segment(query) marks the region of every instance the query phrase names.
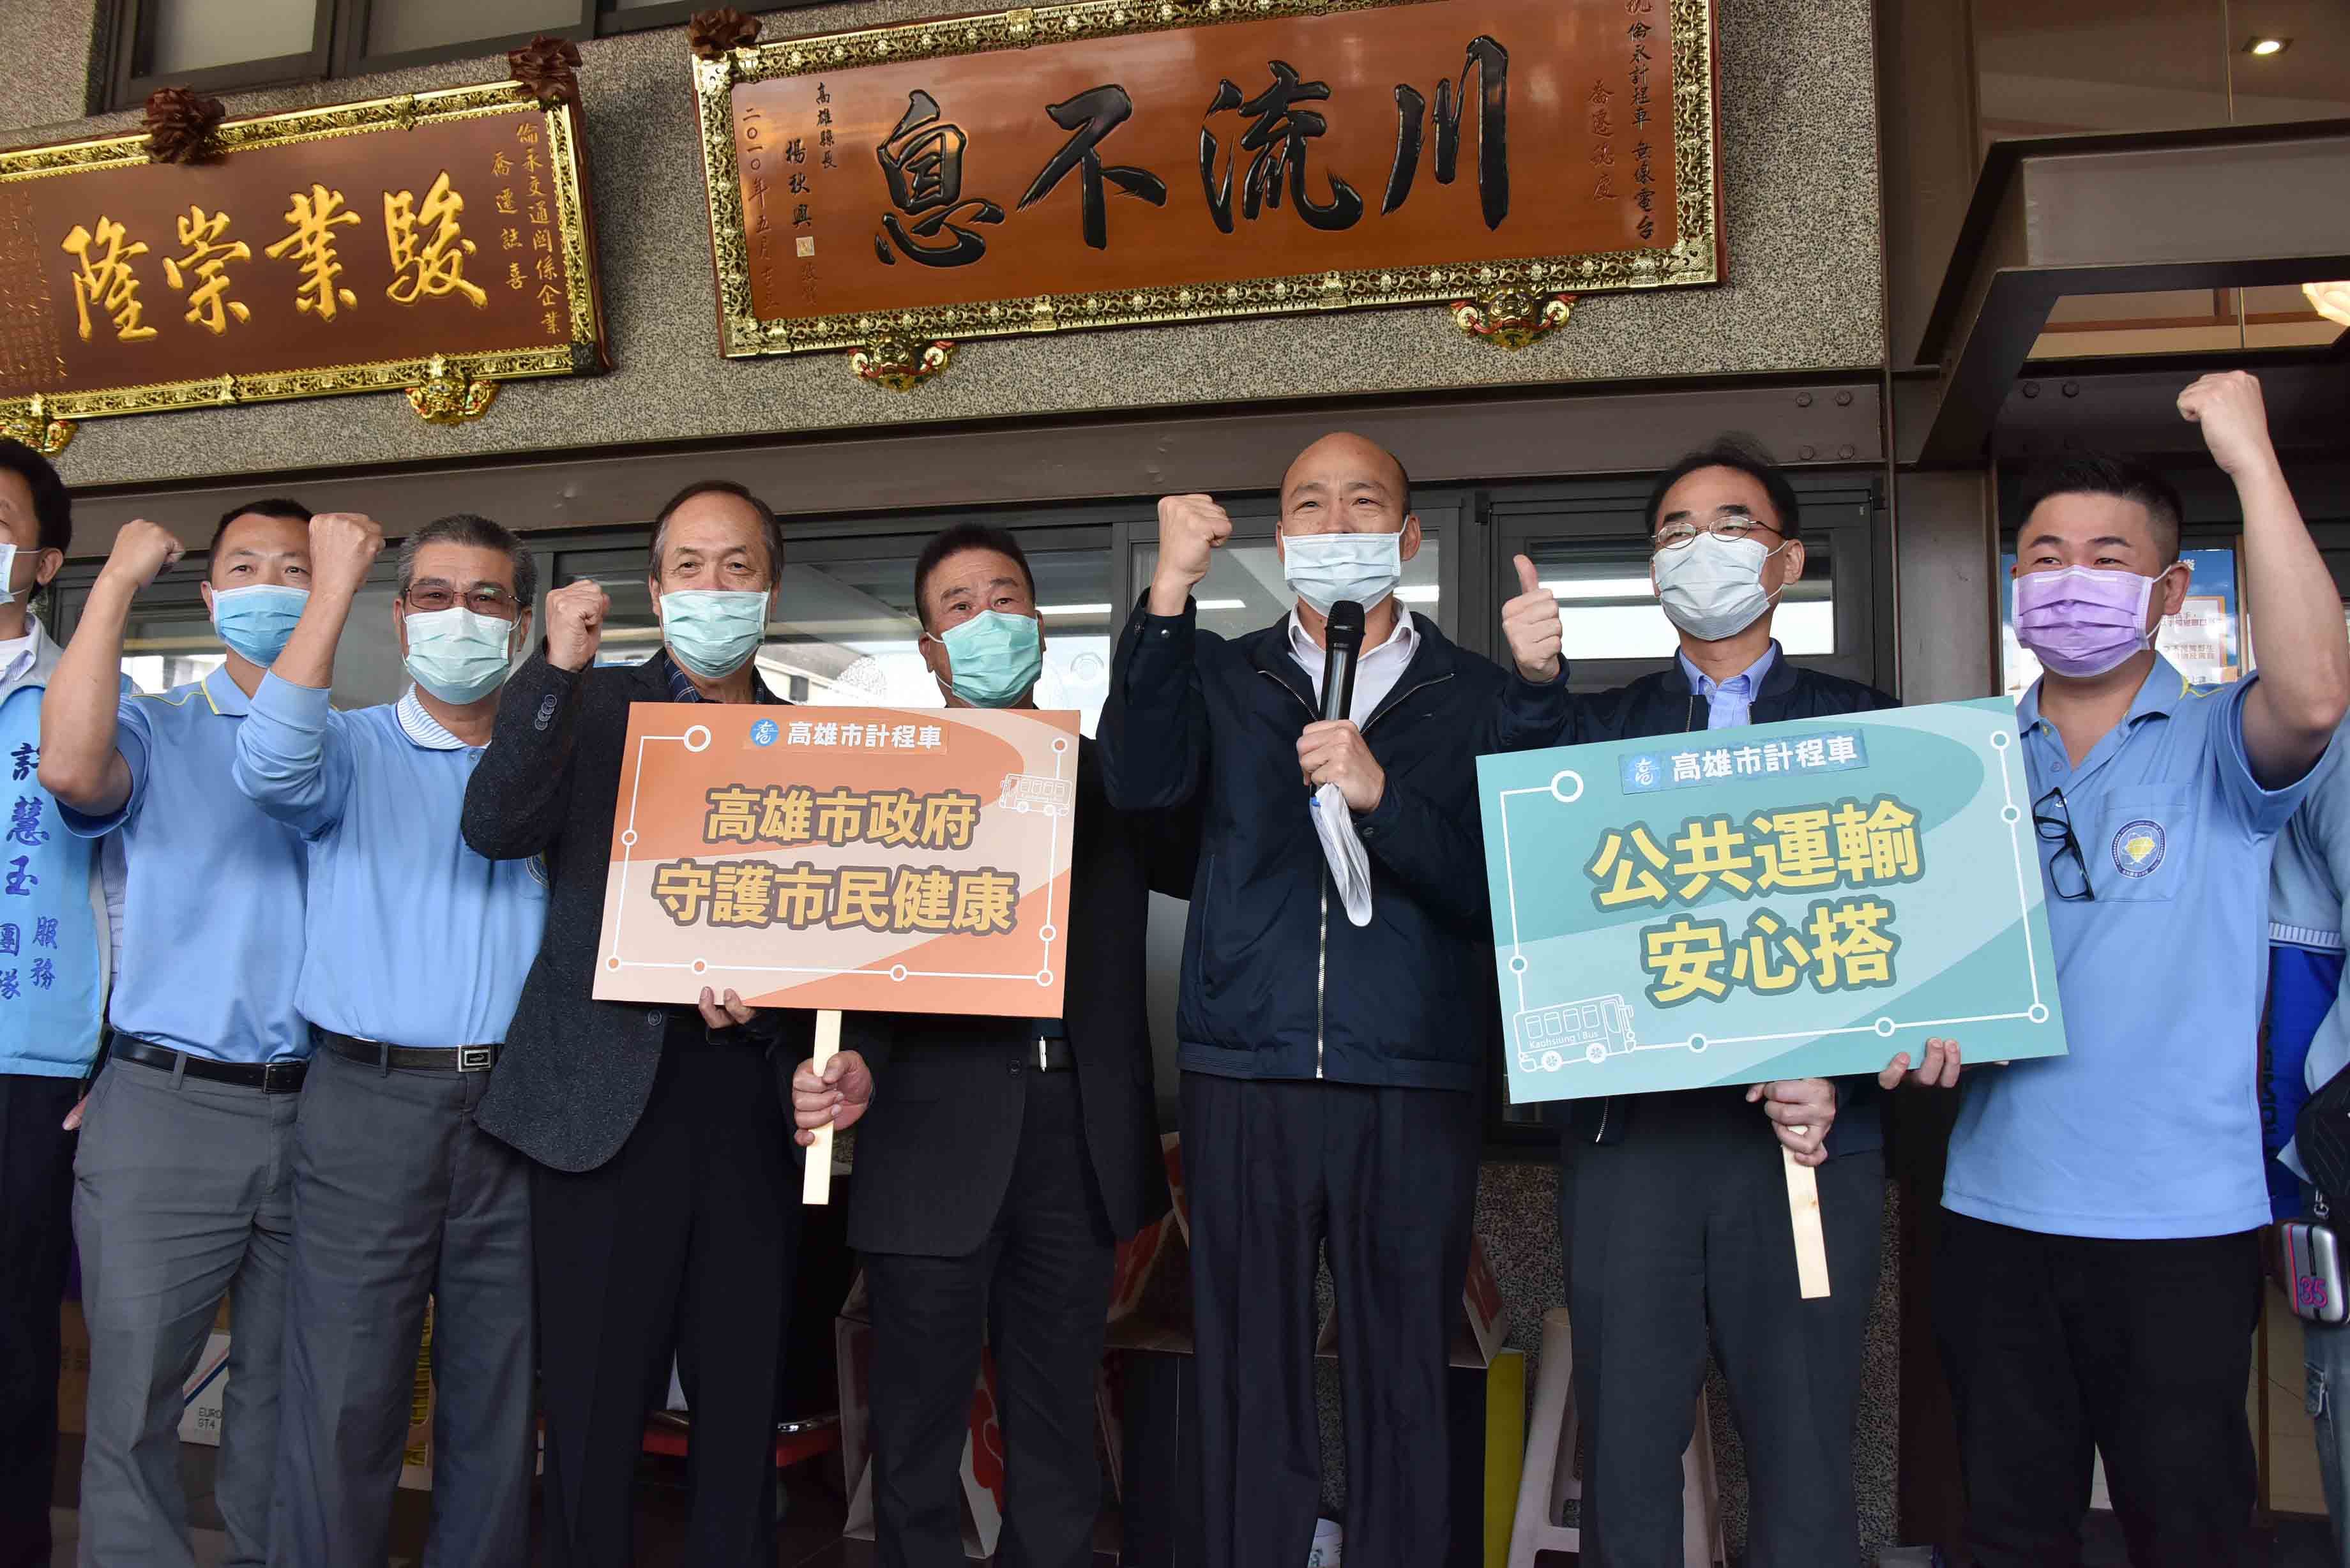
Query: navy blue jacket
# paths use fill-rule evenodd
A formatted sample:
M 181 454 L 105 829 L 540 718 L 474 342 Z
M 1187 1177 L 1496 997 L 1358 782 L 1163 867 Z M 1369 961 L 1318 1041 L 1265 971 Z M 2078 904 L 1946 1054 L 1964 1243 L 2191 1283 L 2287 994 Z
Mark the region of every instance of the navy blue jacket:
M 1201 838 L 1185 943 L 1178 1021 L 1180 1067 L 1229 1076 L 1460 1090 L 1478 1088 L 1496 1014 L 1489 906 L 1473 759 L 1555 734 L 1565 713 L 1565 689 L 1537 688 L 1452 645 L 1426 617 L 1415 618 L 1419 645 L 1400 680 L 1363 724 L 1364 739 L 1387 776 L 1380 805 L 1355 821 L 1372 868 L 1373 919 L 1357 929 L 1334 893 L 1297 764 L 1295 742 L 1317 715 L 1312 683 L 1291 655 L 1286 621 L 1234 639 L 1198 629 L 1191 604 L 1180 617 L 1158 618 L 1139 605 L 1122 635 L 1098 731 L 1104 782 L 1111 805 L 1124 811 L 1169 810 L 1199 801 Z
M 1575 744 L 1705 730 L 1710 706 L 1694 690 L 1678 656 L 1665 669 L 1607 692 L 1573 697 L 1565 721 L 1545 744 Z M 1751 722 L 1759 724 L 1898 707 L 1897 700 L 1873 687 L 1795 666 L 1782 653 L 1774 659 L 1752 703 Z M 1831 1158 L 1882 1147 L 1881 1092 L 1872 1075 L 1837 1079 L 1839 1111 L 1825 1145 Z M 1638 1117 L 1638 1095 L 1565 1102 L 1566 1135 L 1586 1141 L 1618 1142 Z M 1743 1088 L 1687 1091 L 1744 1096 Z

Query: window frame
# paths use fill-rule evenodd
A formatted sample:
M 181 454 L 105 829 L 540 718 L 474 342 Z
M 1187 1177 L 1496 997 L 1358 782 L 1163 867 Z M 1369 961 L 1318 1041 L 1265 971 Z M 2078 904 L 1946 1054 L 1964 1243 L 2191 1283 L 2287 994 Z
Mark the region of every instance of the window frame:
M 1570 535 L 1599 544 L 1647 543 L 1638 520 L 1651 480 L 1634 475 L 1485 485 L 1427 485 L 1415 490 L 1414 508 L 1440 540 L 1438 624 L 1460 648 L 1500 661 L 1508 656 L 1498 626 L 1499 607 L 1517 591 L 1509 556 L 1523 538 Z M 910 556 L 928 536 L 951 523 L 980 520 L 1004 526 L 1031 552 L 1107 547 L 1113 595 L 1125 586 L 1114 627 L 1148 587 L 1143 554 L 1158 545 L 1155 501 L 1139 496 L 1086 502 L 844 514 L 784 521 L 789 560 L 808 566 L 899 548 Z M 1789 474 L 1804 502 L 1806 537 L 1827 537 L 1837 605 L 1837 655 L 1808 663 L 1890 690 L 1895 675 L 1891 595 L 1892 556 L 1880 471 L 1854 468 Z M 544 625 L 544 596 L 593 564 L 599 574 L 631 554 L 641 571 L 650 519 L 592 528 L 533 530 L 523 535 L 536 559 L 541 588 L 537 624 Z M 1548 1159 L 1556 1136 L 1541 1105 L 1513 1108 L 1507 1099 L 1498 1008 L 1489 1028 L 1483 1158 L 1518 1161 Z M 68 636 L 102 560 L 72 561 L 46 592 L 42 618 L 61 641 Z M 1260 490 L 1221 495 L 1244 541 L 1270 539 L 1279 510 L 1275 492 Z M 206 557 L 192 553 L 182 569 L 142 596 L 142 602 L 173 607 L 195 599 Z M 1621 682 L 1655 670 L 1656 660 L 1610 660 L 1578 665 L 1577 691 Z M 1162 1114 L 1172 1116 L 1170 1034 L 1154 1028 Z M 386 552 L 378 572 L 396 571 L 396 548 Z M 2341 547 L 2350 550 L 2350 524 L 2344 524 Z M 1163 1008 L 1171 1031 L 1172 999 Z
M 213 95 L 359 78 L 415 67 L 471 58 L 494 59 L 544 35 L 580 42 L 686 25 L 696 13 L 708 7 L 705 0 L 680 0 L 621 12 L 608 0 L 577 0 L 577 18 L 565 26 L 400 51 L 369 54 L 366 46 L 372 5 L 397 0 L 317 0 L 313 44 L 308 51 L 173 74 L 133 74 L 160 6 L 170 0 L 105 0 L 99 14 L 107 40 L 102 112 L 138 109 L 156 89 L 177 86 Z M 754 14 L 802 10 L 827 0 L 772 0 L 745 9 Z

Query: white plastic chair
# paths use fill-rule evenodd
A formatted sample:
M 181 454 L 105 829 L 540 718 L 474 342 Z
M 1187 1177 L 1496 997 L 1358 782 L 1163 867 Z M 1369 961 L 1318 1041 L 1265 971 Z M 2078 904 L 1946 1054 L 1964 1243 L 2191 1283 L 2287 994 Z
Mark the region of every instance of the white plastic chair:
M 1581 1480 L 1575 1473 L 1579 1421 L 1573 1393 L 1570 1314 L 1561 1306 L 1544 1314 L 1541 1367 L 1528 1423 L 1529 1437 L 1511 1542 L 1508 1568 L 1534 1568 L 1538 1551 L 1580 1552 L 1580 1529 L 1560 1523 L 1566 1502 L 1581 1500 Z M 1709 1568 L 1726 1560 L 1706 1397 L 1701 1387 L 1696 1401 L 1693 1438 L 1684 1456 L 1684 1545 L 1686 1568 Z

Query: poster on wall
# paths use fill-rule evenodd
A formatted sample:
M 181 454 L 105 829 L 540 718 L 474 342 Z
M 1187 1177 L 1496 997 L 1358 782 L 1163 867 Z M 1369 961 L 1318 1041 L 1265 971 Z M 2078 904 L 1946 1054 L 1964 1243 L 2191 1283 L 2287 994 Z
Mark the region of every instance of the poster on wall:
M 217 121 L 203 154 L 184 162 L 158 161 L 144 133 L 0 152 L 0 423 L 52 451 L 70 438 L 73 421 L 358 392 L 404 390 L 427 421 L 447 424 L 481 414 L 506 379 L 598 373 L 608 368 L 585 168 L 584 119 L 576 101 L 543 108 L 515 80 Z
M 1246 6 L 1086 1 L 715 49 L 694 61 L 724 354 L 734 357 L 857 348 L 889 334 L 955 338 L 1350 307 L 1715 283 L 1723 274 L 1711 0 L 1252 0 Z
M 2195 687 L 2207 690 L 2233 683 L 2251 666 L 2237 576 L 2237 555 L 2231 547 L 2182 550 L 2180 558 L 2190 569 L 2189 587 L 2180 612 L 2162 618 L 2157 630 L 2156 648 Z M 2012 553 L 2002 553 L 2001 559 L 2002 689 L 2011 699 L 2020 698 L 2043 673 L 2039 660 L 2020 644 L 2014 633 Z

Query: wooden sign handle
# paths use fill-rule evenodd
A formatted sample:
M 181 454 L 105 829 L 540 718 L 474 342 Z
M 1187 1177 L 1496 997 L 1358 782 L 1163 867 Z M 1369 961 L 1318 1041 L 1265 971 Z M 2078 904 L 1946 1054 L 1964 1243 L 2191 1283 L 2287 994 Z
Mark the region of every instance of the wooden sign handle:
M 834 1127 L 828 1124 L 812 1130 L 815 1141 L 806 1150 L 803 1193 L 804 1205 L 827 1205 L 832 1175 Z M 824 1010 L 816 1012 L 813 1056 L 813 1067 L 819 1075 L 838 1051 L 842 1017 L 838 1010 Z
M 1801 1295 L 1805 1300 L 1828 1297 L 1831 1293 L 1815 1169 L 1798 1163 L 1793 1153 L 1782 1147 Z

